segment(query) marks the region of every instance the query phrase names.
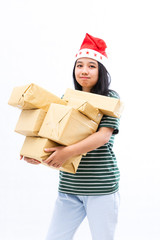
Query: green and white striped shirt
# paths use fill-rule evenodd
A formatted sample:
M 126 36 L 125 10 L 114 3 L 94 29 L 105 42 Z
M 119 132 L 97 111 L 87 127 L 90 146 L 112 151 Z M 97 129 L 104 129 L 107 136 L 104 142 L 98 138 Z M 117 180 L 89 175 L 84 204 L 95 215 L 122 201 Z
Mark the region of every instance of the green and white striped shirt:
M 114 153 L 112 149 L 113 149 L 114 139 L 119 130 L 119 120 L 120 119 L 104 115 L 98 127 L 106 127 L 113 128 L 114 131 L 108 143 L 96 149 L 89 152 L 84 156 L 82 158 L 77 171 L 76 174 L 73 174 L 61 171 L 59 175 L 60 179 L 59 186 L 59 192 L 80 195 L 99 195 L 110 194 L 118 191 L 119 186 L 120 174 L 117 164 L 116 158 Z M 118 97 L 114 91 L 110 91 L 109 97 Z

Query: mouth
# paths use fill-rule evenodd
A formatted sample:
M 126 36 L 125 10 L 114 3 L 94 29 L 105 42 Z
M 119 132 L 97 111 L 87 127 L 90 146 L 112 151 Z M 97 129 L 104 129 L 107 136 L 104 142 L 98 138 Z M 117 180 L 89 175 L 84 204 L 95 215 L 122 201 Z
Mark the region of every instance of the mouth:
M 82 79 L 89 79 L 89 77 L 79 77 Z

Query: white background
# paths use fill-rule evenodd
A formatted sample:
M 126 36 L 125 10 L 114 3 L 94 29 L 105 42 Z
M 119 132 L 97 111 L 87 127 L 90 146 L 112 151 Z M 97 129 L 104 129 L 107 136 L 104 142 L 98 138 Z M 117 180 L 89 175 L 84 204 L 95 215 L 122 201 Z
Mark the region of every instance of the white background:
M 25 137 L 13 132 L 21 111 L 7 104 L 13 87 L 27 84 L 33 82 L 61 97 L 67 87 L 73 87 L 72 80 L 72 71 L 75 53 L 79 48 L 86 32 L 96 37 L 100 37 L 106 41 L 108 48 L 107 52 L 109 57 L 108 69 L 112 77 L 112 88 L 118 92 L 125 104 L 125 109 L 121 120 L 120 133 L 116 138 L 115 149 L 121 174 L 120 188 L 121 198 L 121 204 L 117 240 L 160 240 L 159 224 L 160 208 L 159 186 L 160 182 L 159 173 L 160 164 L 159 149 L 159 87 L 158 83 L 160 79 L 159 69 L 160 47 L 159 24 L 160 20 L 159 13 L 159 1 L 153 0 L 122 0 L 100 1 L 90 0 L 80 1 L 70 0 L 66 1 L 42 0 L 1 0 L 0 5 L 0 106 L 1 113 L 0 134 L 1 157 L 0 162 L 0 240 L 44 240 L 48 227 L 57 193 L 58 181 L 58 171 L 42 166 L 33 166 L 19 160 L 19 153 Z M 75 240 L 87 239 L 91 240 L 89 228 L 86 219 L 76 233 Z

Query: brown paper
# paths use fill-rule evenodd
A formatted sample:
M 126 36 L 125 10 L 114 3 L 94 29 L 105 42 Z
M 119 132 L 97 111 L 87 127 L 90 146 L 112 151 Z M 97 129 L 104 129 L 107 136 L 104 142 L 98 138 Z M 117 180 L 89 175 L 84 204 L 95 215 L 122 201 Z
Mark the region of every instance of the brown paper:
M 36 137 L 26 137 L 24 143 L 20 152 L 20 155 L 31 158 L 33 158 L 39 161 L 43 164 L 49 167 L 50 167 L 49 165 L 43 162 L 43 160 L 47 159 L 51 153 L 48 153 L 44 152 L 44 149 L 47 148 L 51 148 L 57 146 L 58 146 L 58 144 L 50 140 L 44 138 Z M 51 168 L 75 174 L 77 170 L 79 164 L 82 157 L 82 155 L 78 155 L 78 156 L 73 157 L 68 160 L 59 168 L 55 168 L 51 166 Z
M 120 118 L 122 112 L 124 107 L 122 102 L 118 99 L 117 98 L 109 97 L 91 93 L 81 91 L 77 90 L 67 89 L 63 97 L 64 101 L 68 101 L 72 98 L 82 99 L 87 101 L 88 102 L 93 106 L 96 108 L 98 108 L 103 114 L 114 117 Z
M 93 107 L 92 105 L 85 100 L 74 98 L 70 98 L 67 105 L 68 105 L 76 109 L 86 116 L 90 119 L 97 123 L 98 124 L 99 124 L 103 116 L 103 115 L 98 108 Z
M 37 85 L 32 83 L 25 86 L 15 87 L 13 90 L 9 100 L 8 104 L 21 109 L 31 109 L 40 108 L 46 111 L 48 110 L 50 104 L 53 103 L 57 103 L 61 104 L 66 105 L 66 102 L 55 95 L 42 88 Z
M 39 136 L 47 138 L 56 142 L 63 145 L 70 145 L 75 143 L 87 137 L 96 131 L 98 127 L 98 124 L 88 118 L 77 110 L 69 106 L 66 106 L 58 104 L 51 104 L 39 132 Z
M 21 113 L 15 129 L 15 132 L 22 134 L 26 136 L 38 136 L 38 131 L 39 133 L 40 128 L 45 117 L 46 113 L 44 110 L 40 109 L 37 109 L 33 110 L 22 110 L 22 112 Z

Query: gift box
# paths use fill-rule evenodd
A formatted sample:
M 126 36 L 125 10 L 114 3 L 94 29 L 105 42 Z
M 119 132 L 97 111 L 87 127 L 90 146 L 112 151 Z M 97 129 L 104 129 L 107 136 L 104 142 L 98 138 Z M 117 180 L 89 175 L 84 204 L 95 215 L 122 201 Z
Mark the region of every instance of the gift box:
M 50 103 L 56 103 L 66 105 L 66 102 L 60 98 L 44 89 L 35 84 L 32 84 L 34 83 L 19 87 L 15 87 L 12 92 L 9 100 L 8 104 L 21 109 L 33 109 L 40 108 L 46 111 L 48 110 Z
M 82 91 L 77 90 L 67 89 L 63 97 L 64 100 L 66 101 L 70 101 L 71 98 L 81 99 L 85 100 L 90 103 L 90 104 L 96 108 L 97 108 L 105 115 L 120 118 L 122 112 L 124 107 L 123 103 L 118 99 L 116 98 L 104 96 L 98 94 L 90 93 Z
M 39 161 L 43 164 L 49 167 L 50 167 L 49 165 L 43 162 L 43 160 L 47 159 L 51 153 L 48 153 L 43 150 L 46 148 L 51 148 L 57 146 L 58 146 L 58 144 L 50 140 L 44 138 L 38 137 L 26 137 L 20 152 L 20 155 L 31 158 L 33 158 Z M 51 168 L 52 168 L 63 171 L 76 174 L 76 172 L 81 159 L 82 155 L 77 155 L 79 156 L 75 156 L 66 161 L 60 168 L 54 168 L 52 165 Z
M 40 128 L 45 117 L 46 113 L 43 109 L 36 109 L 34 110 L 22 110 L 22 112 L 21 113 L 15 129 L 15 132 L 22 134 L 26 136 L 38 136 L 38 131 L 39 133 Z
M 44 120 L 41 127 L 38 135 L 49 139 L 63 145 L 70 145 L 75 143 L 87 137 L 96 131 L 99 125 L 78 111 L 78 110 L 71 107 L 58 104 L 51 104 Z
M 83 114 L 98 124 L 99 124 L 103 116 L 102 112 L 97 108 L 93 107 L 90 103 L 89 104 L 86 100 L 74 98 L 70 98 L 68 101 L 67 105 L 68 105 L 76 109 Z

